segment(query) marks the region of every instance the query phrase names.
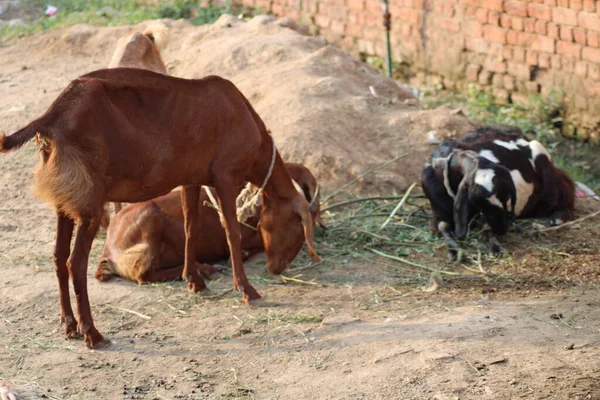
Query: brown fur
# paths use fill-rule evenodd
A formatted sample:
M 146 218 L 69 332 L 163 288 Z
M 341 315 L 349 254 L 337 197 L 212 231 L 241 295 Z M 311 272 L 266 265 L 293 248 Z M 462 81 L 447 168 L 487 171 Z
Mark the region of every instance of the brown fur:
M 232 260 L 234 287 L 243 292 L 245 302 L 261 299 L 248 280 L 243 269 L 241 249 L 241 230 L 236 218 L 236 192 L 245 180 L 257 186 L 263 185 L 272 159 L 273 142 L 263 122 L 245 97 L 230 81 L 214 76 L 198 80 L 181 79 L 141 69 L 116 68 L 96 71 L 76 79 L 63 91 L 43 115 L 12 135 L 2 139 L 2 152 L 17 148 L 39 133 L 41 160 L 35 179 L 36 191 L 56 208 L 58 219 L 55 257 L 61 304 L 61 320 L 65 323 L 67 336 L 82 334 L 87 345 L 94 348 L 103 342 L 103 337 L 94 326 L 87 291 L 86 273 L 89 253 L 103 214 L 103 205 L 107 202 L 142 202 L 168 193 L 175 187 L 182 186 L 181 196 L 184 219 L 185 243 L 183 276 L 193 292 L 206 287 L 195 267 L 194 236 L 199 224 L 195 214 L 200 196 L 200 185 L 215 187 L 224 217 L 226 237 Z M 313 229 L 308 202 L 294 187 L 280 155 L 276 153 L 271 175 L 265 185 L 259 227 L 271 271 L 284 271 L 306 241 L 309 254 L 316 262 L 319 258 L 313 246 Z M 69 299 L 68 278 L 73 280 L 78 306 L 78 322 L 76 326 Z M 69 251 L 74 221 L 78 227 L 72 252 Z
M 183 211 L 179 193 L 172 192 L 150 201 L 131 205 L 115 216 L 109 227 L 105 244 L 95 276 L 99 281 L 106 281 L 115 275 L 141 283 L 159 282 L 163 278 L 157 270 L 176 269 L 175 276 L 180 277 L 183 269 L 184 230 L 183 223 Z M 204 189 L 201 195 L 197 212 L 199 230 L 195 236 L 196 261 L 202 265 L 224 259 L 229 255 L 225 233 L 216 210 L 205 204 L 211 202 Z M 259 232 L 248 227 L 257 225 L 261 208 L 256 208 L 247 223 L 242 228 L 242 247 L 246 258 L 265 249 Z M 300 164 L 285 163 L 289 174 L 301 187 L 308 202 L 312 201 L 317 185 L 316 180 L 307 168 Z M 310 215 L 315 223 L 320 211 L 318 203 Z

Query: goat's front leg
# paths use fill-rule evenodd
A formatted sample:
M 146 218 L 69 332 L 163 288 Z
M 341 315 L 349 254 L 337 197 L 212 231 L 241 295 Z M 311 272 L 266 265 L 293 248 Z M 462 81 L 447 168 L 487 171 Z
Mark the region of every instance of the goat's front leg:
M 214 184 L 217 191 L 220 205 L 224 218 L 223 222 L 229 247 L 233 273 L 233 280 L 235 289 L 244 293 L 243 299 L 247 304 L 258 300 L 262 297 L 249 282 L 245 273 L 242 260 L 241 245 L 241 230 L 240 225 L 237 219 L 236 208 L 236 185 L 231 181 L 226 180 L 221 176 L 219 180 Z
M 500 243 L 494 233 L 490 231 L 487 232 L 488 240 L 488 252 L 490 256 L 496 257 L 500 255 L 502 251 L 502 249 Z
M 78 316 L 79 322 L 77 327 L 79 332 L 84 336 L 84 341 L 87 346 L 91 348 L 95 348 L 100 346 L 104 343 L 104 339 L 94 326 L 88 295 L 87 286 L 87 266 L 92 243 L 99 228 L 99 220 L 96 218 L 84 218 L 82 222 L 78 227 L 73 251 L 70 256 L 67 262 L 70 274 L 72 279 L 78 307 Z
M 443 236 L 446 244 L 448 248 L 447 253 L 447 257 L 449 261 L 455 261 L 459 258 L 461 247 L 455 239 L 452 234 L 450 226 L 447 222 L 441 221 L 438 225 L 438 230 Z
M 184 218 L 185 244 L 184 259 L 184 265 L 182 273 L 182 277 L 188 284 L 188 289 L 195 293 L 206 288 L 206 284 L 195 267 L 196 261 L 196 253 L 194 245 L 194 236 L 197 231 L 198 217 L 198 209 L 200 192 L 201 186 L 187 186 L 182 188 L 181 195 Z
M 74 338 L 78 337 L 77 327 L 77 323 L 74 316 L 70 301 L 69 286 L 69 270 L 67 266 L 67 261 L 70 255 L 70 245 L 74 228 L 74 222 L 59 211 L 57 213 L 57 226 L 56 241 L 54 257 L 55 268 L 59 285 L 59 293 L 61 313 L 61 322 L 65 327 L 65 333 L 68 338 Z

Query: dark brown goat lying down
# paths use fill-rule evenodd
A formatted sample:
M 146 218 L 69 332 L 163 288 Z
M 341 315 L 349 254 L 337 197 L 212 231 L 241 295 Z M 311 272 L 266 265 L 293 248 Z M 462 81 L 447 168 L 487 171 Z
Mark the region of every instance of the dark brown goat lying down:
M 113 218 L 109 227 L 105 244 L 95 276 L 99 281 L 107 281 L 115 275 L 140 283 L 152 283 L 179 279 L 182 275 L 185 245 L 184 220 L 181 197 L 177 190 L 168 194 L 146 202 L 133 204 L 126 207 Z M 205 276 L 209 276 L 217 270 L 206 263 L 213 263 L 228 257 L 229 251 L 224 229 L 221 225 L 218 213 L 211 205 L 209 197 L 204 188 L 201 194 L 196 217 L 199 222 L 195 234 L 196 267 Z M 298 190 L 304 195 L 309 203 L 313 224 L 319 220 L 319 197 L 316 179 L 306 167 L 300 164 L 286 163 L 285 165 Z M 242 234 L 241 245 L 246 259 L 265 250 L 260 233 L 255 228 L 259 221 L 258 208 L 241 228 Z M 272 269 L 271 273 L 278 274 L 282 271 Z
M 261 298 L 247 279 L 242 262 L 240 225 L 236 213 L 237 189 L 246 181 L 264 189 L 259 228 L 264 242 L 269 269 L 283 271 L 295 257 L 305 241 L 310 255 L 314 261 L 320 260 L 313 246 L 313 229 L 308 202 L 295 188 L 271 137 L 263 122 L 244 95 L 228 80 L 214 76 L 196 80 L 182 79 L 136 68 L 116 68 L 95 71 L 73 80 L 43 115 L 10 136 L 0 136 L 0 153 L 13 150 L 36 137 L 41 159 L 34 175 L 34 185 L 37 195 L 53 205 L 57 213 L 55 260 L 61 305 L 61 319 L 68 337 L 84 336 L 85 343 L 92 348 L 101 345 L 104 339 L 94 325 L 88 297 L 86 273 L 90 250 L 100 224 L 105 202 L 142 202 L 168 193 L 176 187 L 181 186 L 186 241 L 183 276 L 194 291 L 204 289 L 206 284 L 195 268 L 194 238 L 198 222 L 195 217 L 202 185 L 215 187 L 224 217 L 224 224 L 232 261 L 234 288 L 243 292 L 246 303 Z M 78 308 L 78 320 L 73 316 L 68 286 L 72 277 Z M 72 253 L 70 245 L 75 223 L 78 227 Z

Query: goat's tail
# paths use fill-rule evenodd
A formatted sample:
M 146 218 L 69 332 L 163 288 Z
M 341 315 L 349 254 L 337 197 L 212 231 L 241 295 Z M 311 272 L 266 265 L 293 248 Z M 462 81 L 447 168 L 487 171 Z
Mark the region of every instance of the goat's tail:
M 159 21 L 154 21 L 147 26 L 143 33 L 151 39 L 154 43 L 159 52 L 163 51 L 167 44 L 168 43 L 169 35 L 168 36 L 169 28 L 165 24 Z
M 124 252 L 120 254 L 115 264 L 115 273 L 120 276 L 141 283 L 145 274 L 150 270 L 152 261 L 152 256 L 149 245 L 146 243 L 139 243 L 124 251 Z
M 34 137 L 39 128 L 33 123 L 31 123 L 9 136 L 4 135 L 0 136 L 0 152 L 4 153 L 19 148 Z

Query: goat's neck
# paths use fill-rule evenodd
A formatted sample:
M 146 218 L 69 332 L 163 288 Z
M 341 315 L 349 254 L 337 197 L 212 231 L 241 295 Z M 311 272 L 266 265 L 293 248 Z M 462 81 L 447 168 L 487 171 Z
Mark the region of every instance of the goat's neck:
M 275 158 L 273 169 L 271 174 L 264 189 L 263 195 L 267 201 L 275 202 L 294 198 L 298 193 L 293 184 L 285 165 L 277 151 Z M 268 152 L 265 145 L 259 157 L 260 161 L 256 163 L 250 180 L 252 184 L 261 187 L 267 174 L 271 159 L 272 149 L 272 145 L 269 140 L 266 140 L 268 147 Z

